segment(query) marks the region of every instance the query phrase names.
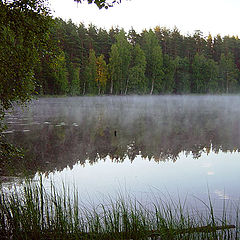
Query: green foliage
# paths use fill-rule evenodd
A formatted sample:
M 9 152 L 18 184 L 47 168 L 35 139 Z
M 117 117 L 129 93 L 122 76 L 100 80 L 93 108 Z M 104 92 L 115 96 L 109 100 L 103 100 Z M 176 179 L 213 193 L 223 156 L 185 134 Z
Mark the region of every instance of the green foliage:
M 1 161 L 0 163 L 1 169 L 10 169 L 12 165 L 12 161 L 14 161 L 17 159 L 22 159 L 23 157 L 23 150 L 20 148 L 18 148 L 12 144 L 8 142 L 8 141 L 2 133 L 0 132 L 0 157 Z M 2 130 L 6 129 L 6 128 L 0 124 L 0 131 L 4 131 Z
M 220 35 L 216 35 L 218 36 L 214 37 L 212 50 L 213 52 L 213 59 L 218 62 L 220 61 L 220 58 L 223 51 L 223 41 Z
M 221 38 L 219 35 L 213 38 L 210 34 L 207 38 L 204 38 L 201 31 L 195 31 L 193 35 L 183 36 L 177 28 L 171 30 L 157 26 L 154 30 L 144 31 L 138 35 L 133 28 L 127 34 L 122 30 L 112 28 L 109 32 L 101 28 L 99 30 L 95 25 L 90 25 L 86 28 L 82 23 L 78 27 L 71 21 L 66 22 L 60 19 L 55 19 L 55 26 L 51 31 L 51 37 L 57 44 L 59 49 L 53 51 L 55 56 L 59 55 L 62 50 L 65 54 L 67 73 L 67 78 L 69 86 L 69 94 L 73 95 L 84 94 L 133 94 L 138 94 L 185 93 L 214 93 L 227 92 L 227 86 L 229 92 L 235 92 L 239 89 L 240 81 L 240 40 L 236 37 L 227 37 Z M 42 60 L 43 64 L 39 69 L 43 72 L 41 82 L 37 76 L 37 80 L 42 87 L 42 93 L 56 92 L 55 87 L 56 78 L 52 77 L 52 72 L 51 67 L 45 65 L 51 65 L 51 59 L 45 55 Z M 104 56 L 108 71 L 107 76 L 104 81 L 104 88 L 100 87 L 96 78 L 97 67 L 96 62 L 101 55 Z M 235 70 L 234 77 L 229 78 L 230 74 L 224 74 L 223 69 L 226 67 L 221 58 L 222 52 L 227 56 L 232 56 L 232 66 Z M 222 63 L 224 68 L 220 68 Z
M 163 88 L 162 84 L 163 76 L 163 61 L 162 50 L 160 46 L 156 46 L 153 48 L 152 59 L 152 85 L 150 93 L 151 95 L 154 91 L 154 93 L 158 93 L 162 92 Z
M 97 71 L 96 80 L 98 87 L 98 94 L 104 94 L 104 93 L 106 89 L 107 75 L 107 65 L 104 59 L 104 55 L 102 53 L 96 60 L 97 67 Z
M 58 18 L 53 21 L 50 17 L 45 1 L 37 0 L 15 1 L 0 1 L 1 6 L 0 19 L 0 31 L 1 35 L 0 42 L 0 88 L 1 112 L 11 107 L 13 102 L 18 101 L 22 103 L 30 99 L 32 93 L 51 94 L 68 94 L 72 95 L 87 94 L 139 94 L 148 93 L 152 94 L 171 93 L 204 93 L 235 92 L 239 89 L 240 81 L 240 40 L 236 37 L 209 36 L 205 38 L 201 31 L 195 31 L 193 35 L 183 36 L 177 28 L 171 30 L 158 26 L 153 30 L 145 30 L 139 35 L 133 28 L 127 33 L 117 28 L 107 31 L 92 25 L 86 27 L 82 24 L 77 26 L 70 20 L 66 22 Z M 99 82 L 97 73 L 97 61 L 101 57 L 104 61 L 104 79 Z M 87 1 L 97 5 L 101 8 L 112 2 L 101 1 Z
M 0 159 L 7 163 L 9 159 L 12 159 L 21 155 L 18 149 L 7 142 L 2 135 L 2 132 L 4 128 L 2 123 L 5 111 L 13 107 L 14 102 L 23 104 L 31 99 L 31 95 L 35 92 L 36 85 L 37 83 L 35 77 L 35 68 L 39 63 L 40 58 L 48 53 L 48 47 L 50 31 L 53 22 L 48 9 L 44 0 L 26 0 L 22 1 L 12 0 L 0 1 Z
M 110 1 L 104 0 L 87 0 L 88 4 L 92 4 L 92 3 L 96 4 L 99 9 L 104 8 L 106 9 L 113 6 L 116 3 L 121 3 L 121 0 L 114 0 Z M 80 3 L 86 0 L 75 0 L 73 1 L 80 2 Z
M 53 87 L 54 93 L 55 94 L 64 94 L 68 93 L 69 89 L 68 81 L 67 76 L 67 72 L 65 56 L 64 52 L 61 53 L 56 57 L 52 67 L 55 80 L 55 86 Z
M 118 76 L 119 80 L 120 94 L 127 93 L 128 84 L 129 78 L 129 69 L 131 61 L 131 53 L 132 47 L 130 43 L 128 41 L 124 31 L 122 30 L 121 30 L 116 37 L 116 44 L 118 51 L 120 59 L 120 76 Z
M 92 94 L 97 94 L 98 92 L 98 88 L 96 80 L 97 74 L 97 63 L 96 65 L 97 60 L 96 57 L 95 52 L 92 48 L 89 53 L 89 56 L 87 65 L 85 70 L 85 74 L 86 80 L 85 78 L 86 84 L 86 92 Z
M 49 32 L 52 21 L 49 15 L 48 8 L 44 5 L 44 1 L 40 0 L 33 0 L 19 1 L 13 0 L 15 1 L 0 1 L 0 50 L 0 99 L 1 111 L 8 109 L 12 107 L 13 102 L 18 101 L 19 103 L 23 103 L 31 98 L 31 95 L 34 91 L 35 87 L 34 68 L 39 59 L 39 57 L 45 53 L 49 37 Z
M 60 51 L 54 58 L 50 60 L 48 56 L 41 59 L 41 62 L 37 68 L 36 67 L 35 73 L 37 86 L 36 90 L 41 94 L 49 94 L 56 95 L 67 94 L 69 90 L 69 86 L 67 76 L 67 71 L 65 55 L 63 51 Z
M 221 82 L 221 86 L 224 92 L 228 93 L 233 91 L 235 86 L 236 86 L 237 80 L 237 69 L 234 63 L 233 55 L 232 54 L 224 55 L 226 54 L 221 54 L 219 65 L 220 65 L 220 71 L 219 71 Z
M 218 75 L 219 69 L 217 64 L 214 60 L 210 59 L 206 59 L 203 55 L 200 55 L 196 54 L 193 61 L 192 65 L 192 69 L 193 73 L 192 78 L 193 82 L 192 83 L 192 87 L 193 87 L 192 91 L 196 93 L 206 93 L 210 92 L 211 93 L 220 91 L 219 90 L 219 80 Z
M 208 78 L 207 77 L 206 82 L 209 94 L 210 93 L 219 93 L 221 91 L 219 79 L 219 67 L 217 63 L 212 59 L 208 59 L 207 62 Z
M 118 93 L 119 85 L 119 77 L 121 73 L 121 69 L 120 62 L 121 61 L 120 56 L 118 50 L 118 48 L 116 44 L 113 44 L 111 48 L 110 57 L 109 67 L 110 81 L 110 92 L 112 95 L 114 87 L 115 93 Z
M 144 31 L 143 35 L 142 48 L 145 53 L 147 65 L 146 66 L 146 76 L 148 80 L 148 87 L 150 91 L 150 94 L 154 93 L 152 92 L 159 93 L 162 91 L 163 68 L 163 59 L 161 46 L 158 43 L 158 42 L 157 38 L 155 34 L 152 30 L 148 31 L 150 32 Z
M 132 62 L 132 66 L 129 71 L 129 77 L 128 92 L 131 93 L 143 94 L 146 93 L 146 87 L 147 89 L 145 76 L 146 64 L 146 58 L 144 53 L 139 44 L 136 44 L 133 49 Z
M 3 188 L 0 189 L 0 222 L 1 238 L 6 239 L 99 239 L 105 240 L 112 239 L 146 239 L 151 238 L 172 239 L 180 240 L 181 239 L 239 239 L 239 209 L 236 207 L 235 225 L 228 225 L 229 220 L 225 207 L 223 210 L 223 216 L 219 220 L 215 215 L 210 196 L 209 203 L 200 202 L 204 205 L 204 214 L 199 213 L 198 210 L 187 208 L 184 201 L 179 200 L 175 202 L 168 195 L 168 200 L 158 197 L 156 201 L 151 201 L 146 204 L 127 194 L 121 194 L 114 200 L 109 198 L 97 206 L 92 204 L 90 207 L 79 203 L 79 194 L 77 190 L 72 191 L 71 186 L 63 186 L 61 192 L 56 190 L 52 182 L 49 191 L 44 188 L 42 178 L 39 182 L 25 181 L 21 187 L 17 186 L 13 187 L 13 191 L 7 191 Z
M 188 58 L 187 57 L 183 58 L 178 57 L 174 60 L 175 68 L 175 72 L 174 76 L 175 82 L 175 87 L 174 92 L 177 93 L 190 93 L 191 89 L 190 90 L 191 85 L 190 80 L 191 80 L 190 69 L 190 63 Z
M 168 55 L 164 55 L 163 58 L 163 72 L 164 74 L 162 86 L 162 91 L 165 93 L 172 93 L 174 89 L 175 81 L 174 83 L 175 66 L 174 62 Z
M 128 41 L 124 31 L 122 29 L 116 36 L 116 43 L 112 46 L 110 56 L 110 73 L 114 75 L 111 78 L 111 92 L 113 88 L 114 89 L 116 94 L 122 94 L 127 93 L 129 78 L 129 71 L 131 60 L 131 55 L 132 47 L 130 43 Z
M 208 79 L 207 62 L 207 59 L 202 55 L 196 54 L 194 57 L 192 65 L 192 91 L 195 93 L 200 93 L 198 92 L 204 93 L 208 92 L 207 91 L 206 79 Z
M 69 76 L 68 76 L 70 83 L 70 89 L 69 91 L 70 95 L 80 95 L 80 77 L 79 79 L 80 68 L 72 66 L 74 65 L 70 63 L 68 66 L 69 66 L 68 69 Z

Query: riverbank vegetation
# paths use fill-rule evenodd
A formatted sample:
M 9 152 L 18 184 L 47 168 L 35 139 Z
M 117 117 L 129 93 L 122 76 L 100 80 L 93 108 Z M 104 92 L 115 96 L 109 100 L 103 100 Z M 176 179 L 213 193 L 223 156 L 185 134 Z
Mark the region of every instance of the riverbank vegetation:
M 21 187 L 16 186 L 12 190 L 8 191 L 2 187 L 0 193 L 0 227 L 1 237 L 7 239 L 111 239 L 147 239 L 151 237 L 157 239 L 161 236 L 161 239 L 238 239 L 239 235 L 239 220 L 238 218 L 239 208 L 234 209 L 236 213 L 234 223 L 230 223 L 225 207 L 221 217 L 217 218 L 214 213 L 212 204 L 210 200 L 208 205 L 204 203 L 206 211 L 202 212 L 192 209 L 187 209 L 184 202 L 179 201 L 175 202 L 170 199 L 167 203 L 160 199 L 150 204 L 142 203 L 133 197 L 120 195 L 116 200 L 110 199 L 102 204 L 88 206 L 81 204 L 78 198 L 79 193 L 75 190 L 73 192 L 63 186 L 62 192 L 58 192 L 52 184 L 48 192 L 41 183 L 27 182 Z
M 35 92 L 36 85 L 35 74 L 35 67 L 39 61 L 47 52 L 50 57 L 50 50 L 52 47 L 50 37 L 50 28 L 54 25 L 54 21 L 50 15 L 50 11 L 45 0 L 30 0 L 22 1 L 14 0 L 10 1 L 6 0 L 0 0 L 0 159 L 3 161 L 7 161 L 16 157 L 21 157 L 20 150 L 15 148 L 12 144 L 10 144 L 2 133 L 2 132 L 6 127 L 3 122 L 4 116 L 6 111 L 13 108 L 14 104 L 24 104 L 30 100 Z

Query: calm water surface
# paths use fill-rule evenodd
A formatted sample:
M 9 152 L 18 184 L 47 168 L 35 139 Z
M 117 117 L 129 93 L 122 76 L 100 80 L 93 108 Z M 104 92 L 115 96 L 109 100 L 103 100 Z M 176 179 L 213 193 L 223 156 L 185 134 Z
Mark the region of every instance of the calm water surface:
M 128 96 L 126 97 L 80 97 L 58 98 L 42 98 L 34 101 L 25 109 L 15 109 L 12 114 L 8 114 L 6 119 L 8 127 L 5 134 L 10 141 L 26 149 L 26 155 L 25 159 L 15 161 L 10 170 L 11 176 L 9 178 L 9 169 L 1 168 L 1 179 L 7 184 L 21 180 L 22 173 L 28 172 L 34 179 L 38 179 L 39 173 L 44 174 L 44 182 L 48 187 L 51 180 L 61 187 L 62 182 L 68 185 L 77 187 L 82 199 L 89 199 L 97 201 L 107 195 L 114 196 L 120 192 L 128 192 L 141 199 L 149 197 L 170 196 L 174 198 L 189 196 L 192 203 L 199 198 L 207 202 L 209 192 L 213 201 L 220 206 L 224 200 L 240 201 L 240 190 L 239 186 L 240 178 L 240 96 Z

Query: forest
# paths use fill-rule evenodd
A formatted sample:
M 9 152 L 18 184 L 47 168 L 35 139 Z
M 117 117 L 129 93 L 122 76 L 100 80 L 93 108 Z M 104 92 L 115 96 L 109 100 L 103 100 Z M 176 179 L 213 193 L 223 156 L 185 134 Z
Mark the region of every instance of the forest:
M 76 25 L 71 20 L 65 21 L 56 17 L 50 31 L 51 44 L 41 57 L 34 71 L 37 86 L 35 91 L 41 95 L 93 95 L 112 94 L 116 95 L 129 94 L 185 94 L 196 93 L 203 94 L 207 93 L 224 94 L 240 92 L 240 39 L 236 36 L 204 36 L 200 30 L 196 30 L 192 35 L 182 35 L 179 29 L 175 28 L 171 30 L 164 27 L 157 26 L 153 29 L 147 30 L 137 33 L 133 28 L 127 32 L 119 28 L 112 28 L 108 31 L 93 25 L 86 26 L 82 23 Z

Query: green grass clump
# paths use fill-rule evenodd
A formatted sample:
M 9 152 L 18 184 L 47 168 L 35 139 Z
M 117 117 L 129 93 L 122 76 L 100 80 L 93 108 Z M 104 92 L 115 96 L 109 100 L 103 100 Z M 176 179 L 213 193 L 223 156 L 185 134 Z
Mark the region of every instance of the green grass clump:
M 58 192 L 52 184 L 49 192 L 43 187 L 42 180 L 38 183 L 29 181 L 25 182 L 22 188 L 15 186 L 14 191 L 5 191 L 3 187 L 0 191 L 0 229 L 1 239 L 108 239 L 164 239 L 168 240 L 175 239 L 239 239 L 239 234 L 238 207 L 236 210 L 235 226 L 229 224 L 226 211 L 223 211 L 223 216 L 220 220 L 214 216 L 213 208 L 211 201 L 206 207 L 207 212 L 203 214 L 193 210 L 189 211 L 183 203 L 170 200 L 168 203 L 160 200 L 147 206 L 133 198 L 128 196 L 126 197 L 119 196 L 117 200 L 109 199 L 103 204 L 92 206 L 80 206 L 77 190 L 71 191 L 63 186 L 63 192 Z

